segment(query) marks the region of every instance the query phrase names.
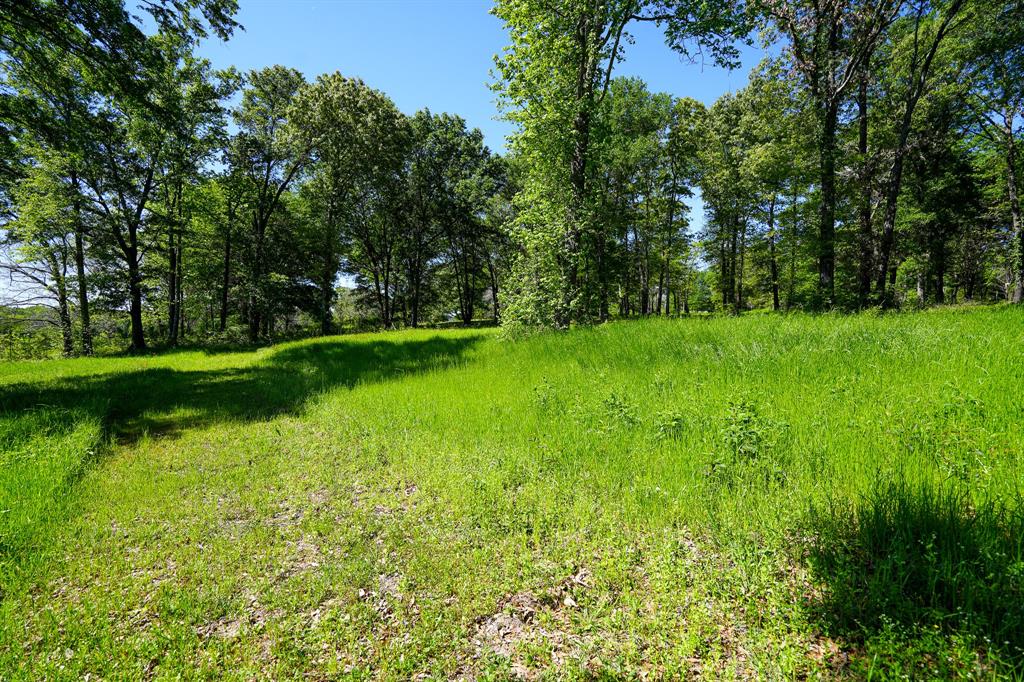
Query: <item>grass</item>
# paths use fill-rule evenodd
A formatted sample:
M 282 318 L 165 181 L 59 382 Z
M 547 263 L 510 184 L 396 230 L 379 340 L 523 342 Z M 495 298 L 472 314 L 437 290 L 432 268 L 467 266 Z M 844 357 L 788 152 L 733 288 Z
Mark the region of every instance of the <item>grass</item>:
M 643 320 L 509 341 L 490 330 L 416 331 L 319 339 L 240 353 L 183 352 L 149 356 L 0 365 L 0 678 L 245 678 L 581 678 L 1020 678 L 1024 673 L 1024 522 L 1020 497 L 1024 432 L 1024 310 L 1001 306 L 886 316 L 760 316 L 737 319 Z

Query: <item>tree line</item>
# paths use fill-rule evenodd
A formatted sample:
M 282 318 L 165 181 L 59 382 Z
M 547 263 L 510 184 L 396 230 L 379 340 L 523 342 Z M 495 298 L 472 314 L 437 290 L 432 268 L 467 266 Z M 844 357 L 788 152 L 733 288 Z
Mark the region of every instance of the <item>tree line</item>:
M 79 13 L 54 26 L 49 2 L 5 9 L 3 121 L 7 164 L 4 170 L 3 263 L 15 312 L 38 305 L 58 330 L 65 355 L 93 353 L 95 311 L 102 311 L 136 352 L 154 343 L 173 346 L 185 340 L 235 339 L 253 342 L 289 333 L 334 333 L 341 322 L 363 319 L 383 328 L 453 319 L 463 322 L 500 314 L 499 279 L 506 240 L 499 226 L 513 191 L 505 161 L 486 147 L 481 133 L 458 116 L 421 111 L 407 117 L 388 96 L 357 79 L 331 73 L 309 82 L 296 70 L 276 65 L 244 74 L 232 69 L 219 71 L 193 53 L 197 43 L 211 33 L 226 39 L 235 28 L 233 3 L 216 0 L 143 3 L 159 28 L 146 35 L 126 12 L 103 14 L 112 3 L 82 0 L 68 5 Z M 339 292 L 339 277 L 345 275 L 353 286 Z
M 684 0 L 498 0 L 494 11 L 508 27 L 512 44 L 497 58 L 499 94 L 506 116 L 518 125 L 509 147 L 524 169 L 511 233 L 518 247 L 510 266 L 506 312 L 522 325 L 563 327 L 623 315 L 688 313 L 691 308 L 737 312 L 754 308 L 840 310 L 971 301 L 1021 300 L 1024 295 L 1024 235 L 1019 198 L 1021 163 L 1018 152 L 1024 109 L 1024 5 L 1018 0 L 758 0 L 712 3 Z M 736 67 L 740 45 L 761 41 L 770 56 L 752 69 L 747 85 L 710 105 L 649 92 L 641 80 L 614 78 L 614 67 L 629 55 L 630 28 L 646 21 L 662 27 L 667 44 L 685 58 Z M 689 225 L 689 209 L 697 192 L 704 204 L 703 226 Z
M 54 343 L 64 355 L 92 353 L 96 345 L 145 347 L 200 342 L 253 342 L 293 335 L 488 319 L 517 327 L 563 327 L 621 317 L 715 311 L 852 309 L 1024 299 L 1024 238 L 1019 195 L 1024 79 L 1024 4 L 1017 0 L 758 0 L 711 3 L 688 0 L 498 0 L 491 11 L 505 24 L 510 45 L 495 58 L 495 89 L 503 115 L 516 125 L 504 157 L 487 149 L 481 133 L 455 114 L 401 113 L 386 94 L 336 72 L 310 81 L 294 69 L 278 65 L 247 73 L 216 69 L 194 53 L 201 40 L 228 40 L 237 27 L 235 0 L 144 0 L 149 30 L 119 1 L 67 0 L 8 4 L 0 10 L 0 259 L 5 333 Z M 668 45 L 686 58 L 739 67 L 739 46 L 761 41 L 770 56 L 751 69 L 747 85 L 709 105 L 650 91 L 642 79 L 615 77 L 615 66 L 628 56 L 631 26 L 657 23 Z M 698 196 L 705 210 L 693 221 Z

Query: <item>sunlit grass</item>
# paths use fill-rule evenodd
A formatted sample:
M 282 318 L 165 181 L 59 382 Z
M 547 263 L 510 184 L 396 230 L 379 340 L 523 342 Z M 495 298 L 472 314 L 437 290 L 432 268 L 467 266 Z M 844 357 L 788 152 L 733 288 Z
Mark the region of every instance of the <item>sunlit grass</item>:
M 0 612 L 0 669 L 25 677 L 176 675 L 301 677 L 302 673 L 388 678 L 531 674 L 545 670 L 559 677 L 813 675 L 997 676 L 1019 674 L 1024 634 L 1020 506 L 1024 412 L 1024 310 L 1002 307 L 888 316 L 777 316 L 624 322 L 512 341 L 485 330 L 406 332 L 323 339 L 240 353 L 185 352 L 158 356 L 13 364 L 0 368 L 2 418 L 4 599 Z M 946 557 L 928 564 L 929 545 Z

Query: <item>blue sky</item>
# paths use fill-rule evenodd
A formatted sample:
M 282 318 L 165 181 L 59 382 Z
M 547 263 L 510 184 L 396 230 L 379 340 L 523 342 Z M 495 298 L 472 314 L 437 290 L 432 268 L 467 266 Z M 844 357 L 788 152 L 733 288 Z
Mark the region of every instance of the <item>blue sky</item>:
M 277 63 L 299 69 L 310 81 L 320 74 L 339 71 L 344 75 L 360 77 L 370 85 L 387 93 L 405 113 L 426 107 L 461 115 L 471 126 L 481 128 L 490 147 L 502 151 L 509 124 L 498 120 L 493 95 L 488 87 L 494 56 L 509 42 L 500 21 L 489 14 L 489 0 L 241 0 L 237 18 L 245 28 L 226 43 L 208 40 L 199 51 L 218 67 L 236 66 L 245 71 Z M 722 93 L 743 86 L 748 69 L 760 58 L 757 50 L 746 51 L 743 68 L 731 73 L 717 68 L 683 63 L 678 56 L 666 47 L 658 29 L 651 25 L 633 26 L 637 42 L 628 48 L 626 61 L 618 67 L 616 74 L 644 77 L 652 90 L 693 97 L 710 103 Z

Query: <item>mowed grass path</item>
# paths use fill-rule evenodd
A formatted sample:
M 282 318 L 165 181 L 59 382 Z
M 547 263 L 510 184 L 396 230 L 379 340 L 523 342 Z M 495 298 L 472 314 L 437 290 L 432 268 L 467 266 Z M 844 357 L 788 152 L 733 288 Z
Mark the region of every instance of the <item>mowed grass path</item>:
M 0 365 L 0 590 L 0 679 L 151 679 L 349 678 L 360 679 L 597 679 L 861 677 L 1021 677 L 1024 642 L 1024 310 L 1002 307 L 888 316 L 777 316 L 624 322 L 513 341 L 487 331 L 418 331 L 320 339 L 243 353 L 184 352 L 151 356 Z

